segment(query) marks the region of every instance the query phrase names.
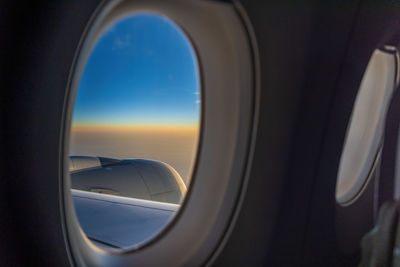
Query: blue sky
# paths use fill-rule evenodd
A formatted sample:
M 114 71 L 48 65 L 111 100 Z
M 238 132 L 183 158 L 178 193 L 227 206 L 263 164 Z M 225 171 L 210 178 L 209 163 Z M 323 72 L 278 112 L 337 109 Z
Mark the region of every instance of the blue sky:
M 200 90 L 198 68 L 194 52 L 188 39 L 180 28 L 170 20 L 161 16 L 153 14 L 142 14 L 125 18 L 116 22 L 101 36 L 89 57 L 80 82 L 73 115 L 73 124 L 130 125 L 191 125 L 199 123 L 200 105 Z

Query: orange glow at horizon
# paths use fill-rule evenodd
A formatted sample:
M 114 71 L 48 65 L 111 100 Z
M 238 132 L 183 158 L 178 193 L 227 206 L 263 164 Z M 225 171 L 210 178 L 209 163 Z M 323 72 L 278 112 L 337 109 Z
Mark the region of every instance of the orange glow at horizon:
M 169 164 L 180 174 L 186 185 L 190 182 L 191 172 L 196 158 L 197 148 L 200 132 L 200 125 L 143 125 L 133 124 L 129 125 L 123 124 L 72 124 L 70 134 L 70 155 L 98 156 L 125 159 L 130 159 L 141 158 L 161 161 Z
M 135 131 L 198 131 L 201 125 L 195 124 L 163 124 L 129 124 L 131 125 L 125 124 L 74 124 L 74 122 L 71 126 L 71 131 L 80 132 L 94 132 L 98 131 L 103 132 L 113 132 L 130 131 L 128 132 Z

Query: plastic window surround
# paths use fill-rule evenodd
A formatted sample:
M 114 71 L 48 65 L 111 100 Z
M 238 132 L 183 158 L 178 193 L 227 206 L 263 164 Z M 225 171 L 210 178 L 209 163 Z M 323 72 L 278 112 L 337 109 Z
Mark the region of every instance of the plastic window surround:
M 347 131 L 345 142 L 340 161 L 336 191 L 336 198 L 339 204 L 344 206 L 349 205 L 355 201 L 362 192 L 371 175 L 371 171 L 377 160 L 379 159 L 383 135 L 385 118 L 392 93 L 396 85 L 398 78 L 397 72 L 398 56 L 396 48 L 392 47 L 384 47 L 384 51 L 376 49 L 372 54 L 366 70 L 363 77 L 355 102 Z
M 194 266 L 204 264 L 215 250 L 228 227 L 244 182 L 246 166 L 249 162 L 250 148 L 254 148 L 252 138 L 255 126 L 256 108 L 253 75 L 254 65 L 252 55 L 252 46 L 248 37 L 249 25 L 244 25 L 242 19 L 232 5 L 207 1 L 167 1 L 148 0 L 146 1 L 110 1 L 100 7 L 91 21 L 78 52 L 72 73 L 65 117 L 65 135 L 63 139 L 64 160 L 63 171 L 64 175 L 63 194 L 65 225 L 67 241 L 73 261 L 76 265 L 114 266 L 139 265 L 163 266 L 167 261 L 169 266 L 178 266 L 185 265 Z M 153 240 L 142 247 L 132 251 L 108 251 L 96 246 L 87 239 L 80 227 L 74 212 L 70 191 L 70 184 L 68 170 L 68 160 L 69 132 L 74 101 L 81 73 L 90 51 L 96 40 L 107 27 L 122 16 L 144 13 L 155 13 L 166 16 L 180 26 L 191 40 L 196 51 L 199 64 L 202 93 L 202 104 L 201 129 L 198 152 L 191 187 L 184 203 L 171 224 Z

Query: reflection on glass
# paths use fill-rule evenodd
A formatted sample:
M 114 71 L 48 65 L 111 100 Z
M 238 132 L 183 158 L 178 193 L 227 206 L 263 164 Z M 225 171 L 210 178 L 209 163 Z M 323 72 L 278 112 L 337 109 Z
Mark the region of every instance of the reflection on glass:
M 194 51 L 188 39 L 180 28 L 167 18 L 153 14 L 139 14 L 119 20 L 106 30 L 96 44 L 87 62 L 80 81 L 74 109 L 70 137 L 70 171 L 73 199 L 77 216 L 82 228 L 86 234 L 95 244 L 109 248 L 124 248 L 140 246 L 159 233 L 173 217 L 183 200 L 189 184 L 195 159 L 199 133 L 200 119 L 200 94 L 198 69 Z

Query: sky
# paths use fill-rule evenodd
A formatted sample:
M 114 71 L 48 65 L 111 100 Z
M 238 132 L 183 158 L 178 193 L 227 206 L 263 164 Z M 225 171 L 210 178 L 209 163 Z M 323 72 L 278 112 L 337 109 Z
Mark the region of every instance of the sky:
M 79 86 L 73 113 L 71 132 L 70 154 L 130 159 L 139 158 L 158 160 L 169 164 L 176 169 L 187 185 L 188 184 L 196 155 L 200 123 L 200 91 L 198 66 L 194 51 L 187 37 L 179 27 L 167 18 L 152 14 L 141 14 L 125 18 L 112 25 L 99 39 L 90 55 L 83 72 Z
M 199 123 L 200 102 L 198 68 L 193 48 L 182 30 L 168 19 L 158 15 L 150 14 L 142 14 L 125 18 L 112 25 L 100 38 L 94 48 L 89 58 L 80 81 L 73 116 L 73 125 L 195 125 Z

